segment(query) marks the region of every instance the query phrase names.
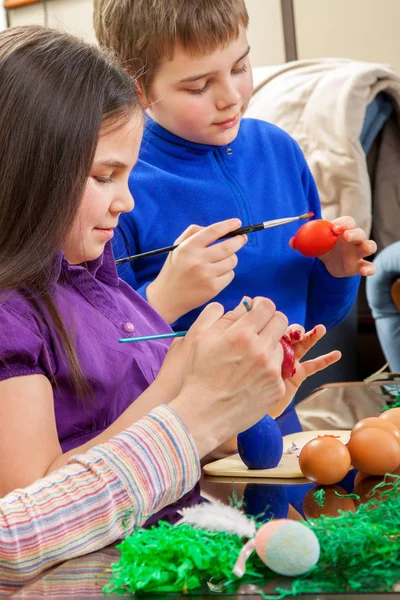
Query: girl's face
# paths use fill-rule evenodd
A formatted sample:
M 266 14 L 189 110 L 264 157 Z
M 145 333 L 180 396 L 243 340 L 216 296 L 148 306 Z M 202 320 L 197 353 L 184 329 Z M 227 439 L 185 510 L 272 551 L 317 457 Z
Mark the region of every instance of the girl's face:
M 135 114 L 128 120 L 121 121 L 121 125 L 115 124 L 107 128 L 107 124 L 101 129 L 93 163 L 80 206 L 71 230 L 64 242 L 61 249 L 64 253 L 67 260 L 72 264 L 78 264 L 98 258 L 103 252 L 106 243 L 112 238 L 120 213 L 131 211 L 135 205 L 128 187 L 129 174 L 137 161 L 143 130 L 143 115 Z

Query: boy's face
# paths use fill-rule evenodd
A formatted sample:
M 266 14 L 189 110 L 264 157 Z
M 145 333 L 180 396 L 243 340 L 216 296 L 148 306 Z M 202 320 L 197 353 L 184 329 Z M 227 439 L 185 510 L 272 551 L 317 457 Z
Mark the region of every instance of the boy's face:
M 169 131 L 187 140 L 202 144 L 222 146 L 231 143 L 237 136 L 241 118 L 248 105 L 253 89 L 252 73 L 248 55 L 249 47 L 245 29 L 241 28 L 238 38 L 228 45 L 208 54 L 197 56 L 190 55 L 177 43 L 172 60 L 165 59 L 158 69 L 153 81 L 147 101 L 149 115 L 159 124 Z

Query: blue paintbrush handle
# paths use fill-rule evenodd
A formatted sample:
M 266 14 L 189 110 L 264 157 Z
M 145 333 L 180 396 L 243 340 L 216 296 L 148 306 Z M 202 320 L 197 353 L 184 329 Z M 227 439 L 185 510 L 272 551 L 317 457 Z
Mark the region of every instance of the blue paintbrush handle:
M 184 337 L 188 331 L 181 331 L 179 332 L 171 332 L 162 334 L 158 334 L 145 336 L 128 338 L 122 338 L 117 341 L 122 343 L 129 342 L 134 342 L 147 341 L 161 339 L 171 338 Z

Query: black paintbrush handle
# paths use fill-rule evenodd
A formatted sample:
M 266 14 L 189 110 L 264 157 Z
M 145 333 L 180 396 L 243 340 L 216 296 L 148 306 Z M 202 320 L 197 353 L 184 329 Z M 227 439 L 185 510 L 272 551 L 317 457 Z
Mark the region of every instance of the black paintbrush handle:
M 220 238 L 219 239 L 231 238 L 232 237 L 242 234 L 252 233 L 253 232 L 265 229 L 264 223 L 261 223 L 253 225 L 245 226 L 231 232 Z
M 180 244 L 176 244 L 171 246 L 165 247 L 150 251 L 138 254 L 128 257 L 115 260 L 116 264 L 121 264 L 135 260 L 149 257 L 173 251 Z M 264 224 L 260 222 L 260 224 L 245 226 L 231 232 L 220 238 L 220 240 L 233 237 L 242 234 L 250 233 L 256 231 L 264 229 Z
M 179 245 L 177 244 L 175 245 L 169 246 L 146 252 L 123 258 L 115 260 L 116 264 L 121 264 L 135 260 L 149 257 L 154 256 L 172 251 Z

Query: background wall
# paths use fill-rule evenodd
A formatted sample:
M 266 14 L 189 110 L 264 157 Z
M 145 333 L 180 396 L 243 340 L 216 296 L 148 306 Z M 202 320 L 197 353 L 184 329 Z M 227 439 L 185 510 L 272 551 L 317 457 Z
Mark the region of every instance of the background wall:
M 280 0 L 246 0 L 246 4 L 249 14 L 250 21 L 248 35 L 249 41 L 251 48 L 251 60 L 254 67 L 259 66 L 279 64 L 285 61 L 284 42 L 280 2 Z
M 349 57 L 365 60 L 389 63 L 400 73 L 400 45 L 398 41 L 398 29 L 400 21 L 400 0 L 335 0 L 293 0 L 297 42 L 298 58 L 309 58 L 325 56 Z M 246 0 L 250 16 L 249 39 L 252 50 L 252 60 L 254 66 L 277 64 L 285 62 L 284 42 L 280 0 Z M 93 41 L 94 37 L 92 25 L 92 0 L 47 0 L 47 23 L 51 26 L 63 28 Z M 30 23 L 45 23 L 46 15 L 42 2 L 8 10 L 10 25 Z
M 40 24 L 62 29 L 65 29 L 71 33 L 81 36 L 90 41 L 95 40 L 92 24 L 92 16 L 93 4 L 92 0 L 48 0 L 44 3 L 36 3 L 8 10 L 8 15 L 10 26 L 14 26 L 28 24 Z
M 5 11 L 1 5 L 0 10 L 0 31 L 6 28 L 6 15 Z
M 399 38 L 400 16 L 400 0 L 293 0 L 294 8 L 297 40 L 298 58 L 335 57 L 346 57 L 375 62 L 389 63 L 400 74 L 400 47 Z
M 328 56 L 347 57 L 364 60 L 390 63 L 400 74 L 400 47 L 398 30 L 400 22 L 400 0 L 293 0 L 297 44 L 298 58 L 311 58 Z M 285 61 L 284 41 L 281 11 L 281 0 L 246 0 L 250 16 L 249 39 L 252 49 L 251 53 L 254 66 L 279 64 Z M 47 14 L 47 23 L 51 26 L 64 28 L 93 42 L 94 36 L 92 25 L 92 0 L 46 0 L 47 12 L 42 3 L 32 4 L 9 10 L 8 14 L 10 25 L 30 23 L 45 23 L 45 11 Z
M 92 10 L 93 0 L 47 0 L 46 4 L 47 10 L 45 11 L 42 3 L 32 4 L 8 10 L 10 26 L 32 23 L 39 24 L 45 24 L 47 12 L 47 25 L 54 27 L 64 28 L 91 41 L 95 39 L 92 24 Z M 283 32 L 281 19 L 280 0 L 246 0 L 250 16 L 249 39 L 252 50 L 252 58 L 254 66 L 269 64 L 278 64 L 284 61 L 284 49 Z

